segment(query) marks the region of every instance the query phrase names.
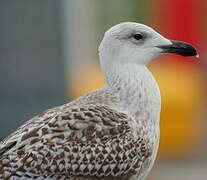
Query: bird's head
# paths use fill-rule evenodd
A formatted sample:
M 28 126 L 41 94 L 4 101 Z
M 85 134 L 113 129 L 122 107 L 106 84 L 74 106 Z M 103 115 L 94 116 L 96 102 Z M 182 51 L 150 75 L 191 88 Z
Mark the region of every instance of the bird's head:
M 129 22 L 125 22 L 115 26 L 111 28 L 106 32 L 104 37 L 99 47 L 99 53 L 101 64 L 107 64 L 109 65 L 114 62 L 125 63 L 147 64 L 149 61 L 158 56 L 165 53 L 173 53 L 178 54 L 184 56 L 196 56 L 197 54 L 196 49 L 189 44 L 182 42 L 175 41 L 167 39 L 148 26 L 141 24 Z

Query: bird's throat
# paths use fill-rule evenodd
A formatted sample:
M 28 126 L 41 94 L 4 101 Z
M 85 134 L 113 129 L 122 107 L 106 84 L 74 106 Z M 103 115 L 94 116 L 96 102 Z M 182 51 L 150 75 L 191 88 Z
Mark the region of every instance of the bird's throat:
M 146 66 L 142 65 L 130 64 L 122 65 L 114 67 L 112 66 L 105 71 L 106 84 L 106 88 L 110 90 L 119 97 L 120 101 L 120 108 L 121 110 L 129 112 L 132 116 L 142 118 L 146 118 L 146 121 L 150 121 L 150 123 L 154 123 L 159 125 L 160 102 L 160 94 L 158 86 L 155 80 L 152 75 L 149 71 Z M 152 118 L 148 119 L 147 117 L 149 113 Z

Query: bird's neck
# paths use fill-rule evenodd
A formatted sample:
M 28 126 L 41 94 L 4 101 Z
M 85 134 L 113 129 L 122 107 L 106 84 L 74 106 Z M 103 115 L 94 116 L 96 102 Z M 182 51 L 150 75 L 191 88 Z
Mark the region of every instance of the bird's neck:
M 149 73 L 148 69 L 144 65 L 130 64 L 120 64 L 116 63 L 118 64 L 111 64 L 110 66 L 106 67 L 104 71 L 106 86 L 107 87 L 113 90 L 125 91 L 127 87 L 128 88 L 133 89 L 136 87 L 133 85 L 138 85 L 138 80 L 141 80 L 144 75 Z
M 104 70 L 106 84 L 106 88 L 119 96 L 120 100 L 120 107 L 123 111 L 127 111 L 136 118 L 141 117 L 146 118 L 146 120 L 152 122 L 150 123 L 155 123 L 159 124 L 160 102 L 160 94 L 159 89 L 155 80 L 152 75 L 149 71 L 146 66 L 142 65 L 132 64 L 115 64 L 117 65 L 112 65 L 108 67 Z M 147 118 L 149 112 L 151 118 Z

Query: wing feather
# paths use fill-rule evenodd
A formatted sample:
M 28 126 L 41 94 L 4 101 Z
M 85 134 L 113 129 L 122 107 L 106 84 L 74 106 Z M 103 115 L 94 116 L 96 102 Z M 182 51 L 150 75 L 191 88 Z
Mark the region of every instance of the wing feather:
M 151 155 L 150 147 L 148 147 L 148 140 L 134 135 L 131 128 L 137 128 L 137 134 L 142 133 L 142 128 L 135 123 L 132 118 L 125 114 L 112 109 L 103 105 L 91 105 L 75 106 L 63 109 L 60 113 L 55 112 L 60 109 L 54 109 L 45 113 L 34 118 L 15 133 L 0 144 L 0 162 L 3 166 L 0 169 L 0 178 L 7 173 L 7 178 L 13 176 L 16 171 L 30 177 L 49 177 L 59 179 L 62 177 L 68 178 L 77 177 L 116 177 L 128 174 L 133 175 L 142 168 L 142 162 Z

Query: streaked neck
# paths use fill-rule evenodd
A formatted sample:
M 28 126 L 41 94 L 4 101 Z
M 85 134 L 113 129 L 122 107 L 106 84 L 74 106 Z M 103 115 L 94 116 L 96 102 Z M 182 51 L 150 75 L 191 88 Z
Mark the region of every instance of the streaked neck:
M 120 99 L 120 109 L 124 111 L 128 111 L 132 115 L 135 117 L 146 116 L 142 114 L 148 110 L 150 111 L 152 119 L 147 119 L 153 123 L 158 123 L 160 110 L 160 94 L 159 89 L 155 80 L 152 75 L 149 71 L 146 66 L 142 65 L 130 64 L 119 64 L 121 65 L 111 66 L 104 70 L 106 83 L 106 88 L 118 95 Z

